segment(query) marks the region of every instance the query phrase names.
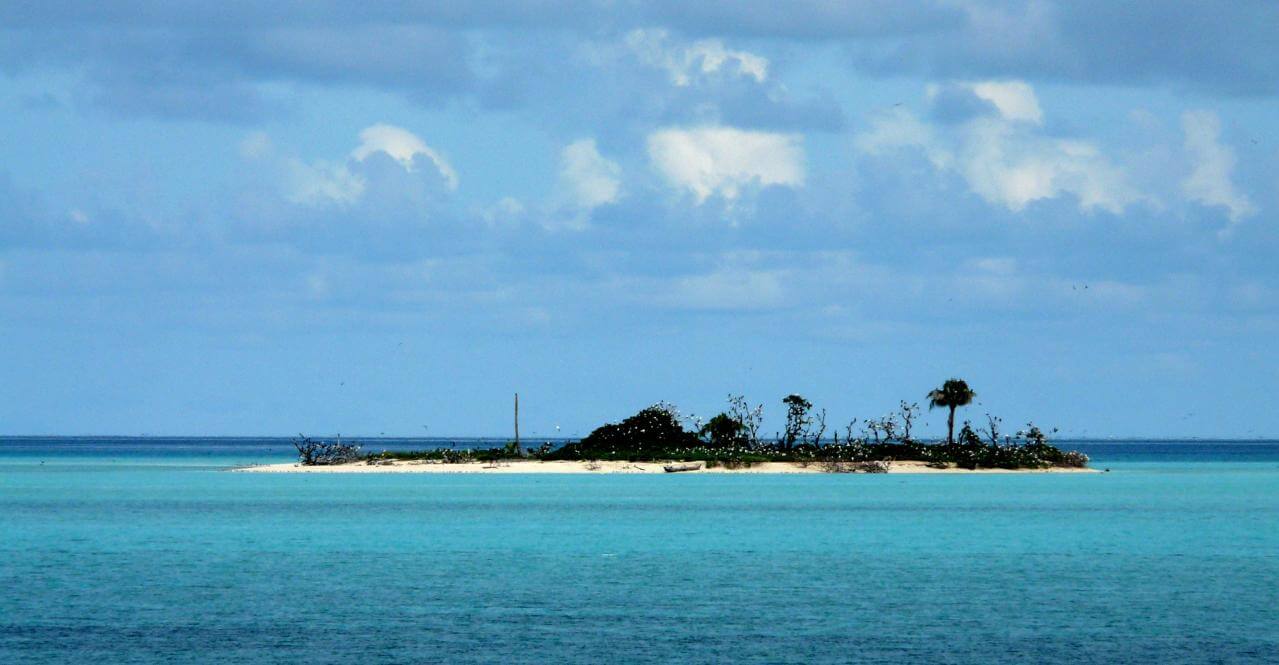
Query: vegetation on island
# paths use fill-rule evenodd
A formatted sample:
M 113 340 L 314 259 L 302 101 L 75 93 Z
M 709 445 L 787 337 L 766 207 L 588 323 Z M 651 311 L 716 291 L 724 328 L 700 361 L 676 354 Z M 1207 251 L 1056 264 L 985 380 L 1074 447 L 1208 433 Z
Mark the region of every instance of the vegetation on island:
M 326 465 L 343 464 L 358 461 L 363 458 L 360 445 L 341 441 L 340 436 L 332 441 L 316 439 L 301 434 L 293 442 L 299 456 L 299 462 L 304 465 Z
M 673 404 L 657 403 L 619 422 L 602 425 L 581 440 L 558 445 L 547 443 L 529 450 L 512 441 L 503 447 L 483 449 L 442 449 L 361 454 L 358 446 L 336 442 L 318 442 L 304 437 L 297 443 L 301 464 L 331 464 L 362 460 L 372 465 L 397 460 L 422 460 L 443 463 L 487 462 L 496 464 L 512 459 L 651 462 L 655 461 L 704 462 L 707 467 L 741 468 L 764 462 L 790 462 L 831 472 L 886 472 L 893 461 L 920 461 L 931 467 L 1026 469 L 1087 466 L 1088 456 L 1076 451 L 1063 451 L 1049 442 L 1047 433 L 1032 423 L 1010 435 L 1003 433 L 1001 419 L 987 414 L 985 426 L 977 427 L 965 419 L 958 433 L 954 431 L 956 410 L 971 404 L 976 394 L 962 379 L 950 379 L 926 395 L 930 408 L 947 408 L 947 440 L 930 442 L 917 439 L 914 431 L 922 411 L 917 403 L 901 401 L 897 410 L 882 417 L 848 421 L 841 429 L 828 429 L 826 410 L 817 408 L 805 397 L 794 393 L 780 400 L 786 411 L 783 430 L 770 437 L 761 436 L 764 405 L 751 406 L 743 396 L 729 395 L 727 409 L 707 420 L 682 416 Z
M 949 409 L 947 424 L 947 444 L 954 444 L 954 416 L 957 408 L 971 404 L 977 394 L 961 379 L 947 379 L 942 386 L 929 392 L 927 396 L 930 410 L 934 408 L 945 408 Z

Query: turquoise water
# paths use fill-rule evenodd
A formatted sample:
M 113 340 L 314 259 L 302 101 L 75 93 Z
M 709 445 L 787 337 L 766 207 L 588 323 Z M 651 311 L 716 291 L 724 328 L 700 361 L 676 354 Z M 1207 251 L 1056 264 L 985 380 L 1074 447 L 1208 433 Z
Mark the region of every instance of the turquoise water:
M 1279 654 L 1279 444 L 1080 444 L 1108 474 L 962 476 L 589 476 L 275 475 L 226 473 L 231 464 L 288 459 L 287 442 L 276 440 L 92 440 L 0 439 L 0 662 L 723 662 L 1168 663 L 1277 662 Z

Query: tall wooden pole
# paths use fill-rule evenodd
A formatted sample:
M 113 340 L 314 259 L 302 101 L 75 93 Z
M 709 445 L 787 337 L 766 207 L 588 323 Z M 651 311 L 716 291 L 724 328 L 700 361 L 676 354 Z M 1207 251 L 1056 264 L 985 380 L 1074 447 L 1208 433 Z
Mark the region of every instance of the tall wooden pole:
M 514 431 L 516 448 L 518 449 L 520 444 L 519 431 L 519 402 L 518 391 L 514 397 Z

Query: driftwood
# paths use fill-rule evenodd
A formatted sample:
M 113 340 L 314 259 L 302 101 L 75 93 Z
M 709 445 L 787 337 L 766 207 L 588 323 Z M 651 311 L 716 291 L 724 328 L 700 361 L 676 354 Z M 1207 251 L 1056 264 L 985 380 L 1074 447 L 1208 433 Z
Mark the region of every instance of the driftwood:
M 859 464 L 859 470 L 865 473 L 888 473 L 891 466 L 892 460 L 888 460 L 876 461 L 877 460 L 866 461 Z
M 835 461 L 826 461 L 822 463 L 821 467 L 824 472 L 829 473 L 853 473 L 857 472 L 868 473 L 888 473 L 891 466 L 892 460 L 871 460 L 859 462 Z
M 701 470 L 703 466 L 703 462 L 695 462 L 693 463 L 667 464 L 663 466 L 664 471 L 669 473 L 693 471 Z

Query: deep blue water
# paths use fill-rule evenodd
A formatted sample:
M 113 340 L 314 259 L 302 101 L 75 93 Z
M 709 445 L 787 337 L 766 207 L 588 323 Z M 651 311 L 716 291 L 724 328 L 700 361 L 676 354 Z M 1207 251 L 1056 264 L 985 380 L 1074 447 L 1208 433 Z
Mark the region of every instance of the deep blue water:
M 279 475 L 226 473 L 229 465 L 289 459 L 287 439 L 0 439 L 0 663 L 91 662 L 669 662 L 1214 663 L 1279 662 L 1279 443 L 1077 442 L 1107 474 L 964 476 L 585 476 Z M 368 446 L 394 448 L 438 442 L 399 440 Z

